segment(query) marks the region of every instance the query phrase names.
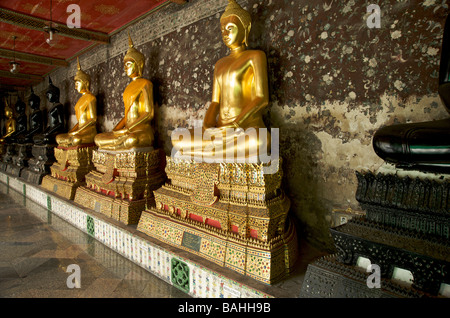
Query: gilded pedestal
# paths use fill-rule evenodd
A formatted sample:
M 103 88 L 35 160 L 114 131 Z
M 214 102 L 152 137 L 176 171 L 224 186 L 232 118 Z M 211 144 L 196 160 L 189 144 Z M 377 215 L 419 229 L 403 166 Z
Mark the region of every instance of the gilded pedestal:
M 146 148 L 138 148 L 126 151 L 94 150 L 92 159 L 95 169 L 90 172 L 86 175 L 86 186 L 81 186 L 77 189 L 74 201 L 86 207 L 106 215 L 126 224 L 137 224 L 142 212 L 147 206 L 154 205 L 153 191 L 162 185 L 165 179 L 163 156 L 162 157 L 159 149 L 155 150 L 151 147 Z
M 290 202 L 281 189 L 281 178 L 282 174 L 279 168 L 275 174 L 263 174 L 263 165 L 243 163 L 222 163 L 213 164 L 178 161 L 167 157 L 166 171 L 169 181 L 159 189 L 154 192 L 156 207 L 144 211 L 138 225 L 138 230 L 162 241 L 193 253 L 211 261 L 268 284 L 272 284 L 284 278 L 291 270 L 297 258 L 297 238 L 295 228 L 287 216 L 290 206 Z
M 44 177 L 42 181 L 42 186 L 46 189 L 54 192 L 70 200 L 74 199 L 76 190 L 79 186 L 85 184 L 85 177 L 94 167 L 92 160 L 92 154 L 95 146 L 91 144 L 72 147 L 66 147 L 58 146 L 55 150 L 55 155 L 56 161 L 50 168 L 51 174 Z

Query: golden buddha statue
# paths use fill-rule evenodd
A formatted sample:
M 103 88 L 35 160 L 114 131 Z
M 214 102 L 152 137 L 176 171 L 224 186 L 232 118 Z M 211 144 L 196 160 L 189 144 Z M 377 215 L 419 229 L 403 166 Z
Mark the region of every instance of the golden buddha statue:
M 151 122 L 154 116 L 153 90 L 153 86 L 150 80 L 142 78 L 145 60 L 144 55 L 134 48 L 133 43 L 129 35 L 129 48 L 124 59 L 124 66 L 127 76 L 131 78 L 132 82 L 127 86 L 123 94 L 123 98 L 125 109 L 124 116 L 120 122 L 115 127 L 112 132 L 103 133 L 97 134 L 94 140 L 100 150 L 127 150 L 135 148 L 148 147 L 153 146 L 154 138 L 154 134 Z
M 90 76 L 82 70 L 78 58 L 77 60 L 78 70 L 74 78 L 75 84 L 75 89 L 82 95 L 75 105 L 75 111 L 77 122 L 73 128 L 68 133 L 56 135 L 56 141 L 59 146 L 68 147 L 78 146 L 84 144 L 91 144 L 94 142 L 94 138 L 97 133 L 96 126 L 97 121 L 96 98 L 90 91 Z
M 7 142 L 9 136 L 10 137 L 16 130 L 16 120 L 13 116 L 13 111 L 9 106 L 5 98 L 5 116 L 7 119 L 5 123 L 5 133 L 0 140 L 1 144 Z
M 1 152 L 2 156 L 0 164 L 0 170 L 5 171 L 10 163 L 12 163 L 13 157 L 15 154 L 15 146 L 12 139 L 14 135 L 17 130 L 17 124 L 16 119 L 14 116 L 13 109 L 9 107 L 9 106 L 5 98 L 5 115 L 6 119 L 5 126 L 5 134 L 0 138 Z
M 128 33 L 129 47 L 124 59 L 124 66 L 126 73 L 132 80 L 124 90 L 123 99 L 125 108 L 124 116 L 111 132 L 96 134 L 94 141 L 98 148 L 92 151 L 92 161 L 94 169 L 85 176 L 86 185 L 78 188 L 74 198 L 75 202 L 126 224 L 136 224 L 146 206 L 154 205 L 153 191 L 161 186 L 165 179 L 165 174 L 162 168 L 161 149 L 153 149 L 154 133 L 151 121 L 154 117 L 153 84 L 149 80 L 142 78 L 145 59 L 144 55 L 134 48 L 130 35 Z
M 220 19 L 222 38 L 225 44 L 230 50 L 230 54 L 217 62 L 214 71 L 212 101 L 205 115 L 202 130 L 202 138 L 194 138 L 195 130 L 190 130 L 190 138 L 183 137 L 182 141 L 172 137 L 172 144 L 175 150 L 179 150 L 183 156 L 223 159 L 227 154 L 233 154 L 234 158 L 239 157 L 249 157 L 257 154 L 260 149 L 270 152 L 270 134 L 260 137 L 258 128 L 265 128 L 262 116 L 263 111 L 268 104 L 269 98 L 266 55 L 263 51 L 247 49 L 249 32 L 251 28 L 251 18 L 249 13 L 243 9 L 233 0 L 229 0 L 229 4 Z M 246 134 L 249 128 L 255 128 L 255 134 Z M 204 138 L 209 135 L 215 138 Z
M 85 183 L 85 177 L 94 167 L 92 161 L 92 153 L 94 149 L 94 138 L 97 133 L 96 125 L 97 121 L 96 98 L 90 91 L 90 76 L 82 70 L 78 58 L 77 60 L 77 71 L 74 77 L 75 89 L 82 95 L 77 102 L 75 106 L 75 111 L 77 122 L 71 130 L 67 133 L 57 134 L 55 140 L 58 145 L 54 150 L 54 155 L 56 162 L 50 167 L 51 175 L 45 176 L 42 180 L 42 186 L 49 191 L 53 191 L 66 198 L 72 200 L 78 187 Z
M 290 201 L 281 188 L 282 173 L 280 157 L 270 162 L 270 173 L 266 173 L 268 166 L 264 161 L 270 149 L 270 135 L 265 128 L 262 115 L 269 100 L 266 54 L 260 50 L 247 50 L 247 43 L 251 25 L 250 15 L 234 1 L 230 0 L 220 20 L 223 41 L 230 50 L 230 54 L 217 62 L 215 66 L 212 101 L 207 111 L 201 129 L 176 129 L 172 135 L 172 155 L 166 157 L 165 168 L 167 179 L 163 186 L 153 191 L 156 206 L 149 206 L 141 215 L 137 230 L 159 240 L 271 285 L 285 277 L 293 268 L 298 255 L 296 230 L 288 215 Z M 269 157 L 275 153 L 275 146 Z

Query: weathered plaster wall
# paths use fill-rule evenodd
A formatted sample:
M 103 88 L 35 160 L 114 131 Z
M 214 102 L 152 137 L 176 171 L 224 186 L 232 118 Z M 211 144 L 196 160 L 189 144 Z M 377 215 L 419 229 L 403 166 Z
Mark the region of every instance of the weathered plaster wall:
M 356 185 L 355 170 L 377 169 L 383 163 L 372 150 L 372 135 L 380 126 L 406 122 L 416 122 L 444 118 L 448 116 L 437 94 L 440 51 L 443 27 L 449 8 L 445 0 L 338 1 L 334 0 L 245 0 L 239 2 L 252 13 L 253 21 L 249 47 L 266 51 L 268 62 L 271 102 L 266 117 L 267 125 L 280 128 L 281 155 L 284 159 L 285 189 L 292 202 L 291 214 L 296 217 L 301 235 L 317 246 L 328 249 L 333 248 L 328 230 L 333 208 L 359 208 L 355 198 Z M 110 45 L 97 48 L 79 57 L 82 66 L 92 77 L 92 91 L 98 97 L 99 131 L 110 131 L 123 115 L 122 93 L 129 81 L 123 71 L 123 57 L 127 49 L 127 30 L 131 33 L 136 47 L 147 56 L 144 76 L 154 83 L 156 100 L 158 107 L 155 123 L 159 133 L 158 143 L 170 155 L 170 132 L 177 127 L 192 127 L 202 121 L 211 94 L 214 63 L 228 52 L 220 37 L 219 18 L 227 4 L 227 0 L 192 0 L 184 6 L 171 5 L 113 37 Z M 73 61 L 70 67 L 52 74 L 52 81 L 62 89 L 61 100 L 70 110 L 70 127 L 74 124 L 74 105 L 79 97 L 74 89 L 73 78 L 76 68 Z M 367 13 L 366 8 L 372 2 L 381 7 L 381 29 L 371 29 L 366 26 Z M 34 88 L 38 93 L 46 89 L 46 83 Z

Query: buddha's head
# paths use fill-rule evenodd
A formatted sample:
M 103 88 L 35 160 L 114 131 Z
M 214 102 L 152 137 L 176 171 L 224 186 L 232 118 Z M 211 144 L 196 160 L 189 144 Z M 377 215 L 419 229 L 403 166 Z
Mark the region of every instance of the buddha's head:
M 234 0 L 229 0 L 229 3 L 225 10 L 220 19 L 223 42 L 231 49 L 242 45 L 243 44 L 248 45 L 248 37 L 250 32 L 251 26 L 251 17 L 249 13 L 245 10 Z
M 15 107 L 17 114 L 21 115 L 25 114 L 26 104 L 19 98 L 16 103 L 15 106 Z
M 77 72 L 74 78 L 75 84 L 75 89 L 80 93 L 84 93 L 89 91 L 90 87 L 90 76 L 81 69 L 80 63 L 78 57 L 77 60 Z
M 5 111 L 5 116 L 7 119 L 11 119 L 13 116 L 13 112 L 12 108 L 11 108 L 5 98 L 5 106 L 4 113 Z
M 40 97 L 36 95 L 35 94 L 32 87 L 31 88 L 31 95 L 29 97 L 28 101 L 30 108 L 35 109 L 39 109 L 40 105 Z
M 49 76 L 49 86 L 46 92 L 47 100 L 52 103 L 59 102 L 60 92 L 59 88 L 53 85 L 51 78 Z
M 130 78 L 135 78 L 140 77 L 142 76 L 145 62 L 145 58 L 143 54 L 134 48 L 134 46 L 131 38 L 129 34 L 128 33 L 129 43 L 129 48 L 124 58 L 124 68 L 127 74 Z

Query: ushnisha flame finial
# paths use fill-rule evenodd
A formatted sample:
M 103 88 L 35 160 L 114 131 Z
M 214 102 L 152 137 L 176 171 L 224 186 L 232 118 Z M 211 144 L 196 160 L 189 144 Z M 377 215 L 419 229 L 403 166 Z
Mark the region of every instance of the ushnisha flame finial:
M 130 48 L 133 48 L 134 46 L 133 42 L 130 35 L 130 33 L 128 30 L 128 43 Z
M 86 86 L 87 89 L 89 89 L 90 83 L 90 75 L 84 72 L 81 68 L 79 57 L 77 57 L 77 66 L 78 72 L 77 70 L 76 74 L 74 78 L 74 81 L 79 81 L 83 82 Z
M 135 48 L 132 40 L 130 34 L 129 30 L 128 33 L 128 42 L 129 48 L 124 58 L 124 62 L 130 61 L 130 60 L 135 62 L 138 67 L 139 71 L 139 76 L 142 76 L 145 62 L 145 58 L 144 55 Z

